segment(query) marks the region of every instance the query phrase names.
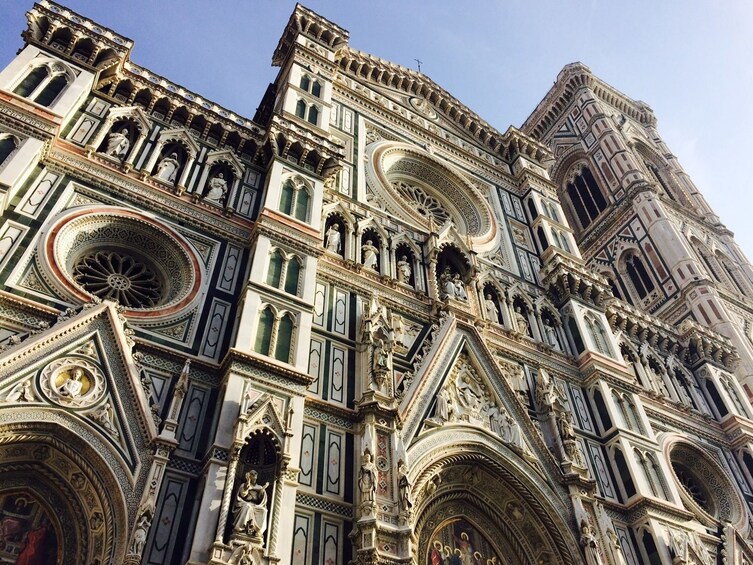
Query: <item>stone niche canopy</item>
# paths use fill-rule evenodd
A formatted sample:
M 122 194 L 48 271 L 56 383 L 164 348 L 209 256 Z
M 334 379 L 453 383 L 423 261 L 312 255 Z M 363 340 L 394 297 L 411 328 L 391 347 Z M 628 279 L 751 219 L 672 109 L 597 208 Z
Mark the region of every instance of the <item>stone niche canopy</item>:
M 430 230 L 430 217 L 436 230 L 450 221 L 460 235 L 469 237 L 479 244 L 495 238 L 496 227 L 491 210 L 483 196 L 457 172 L 442 161 L 424 150 L 405 143 L 377 142 L 367 148 L 368 159 L 367 175 L 373 190 L 378 191 L 378 197 L 389 213 L 422 229 Z

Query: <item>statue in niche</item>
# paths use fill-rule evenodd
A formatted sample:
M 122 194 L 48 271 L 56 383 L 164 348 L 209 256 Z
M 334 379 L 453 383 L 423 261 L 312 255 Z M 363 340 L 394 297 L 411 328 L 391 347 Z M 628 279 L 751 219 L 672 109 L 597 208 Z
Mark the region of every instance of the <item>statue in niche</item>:
M 175 182 L 176 178 L 176 174 L 180 164 L 178 160 L 178 156 L 176 152 L 172 152 L 169 156 L 162 159 L 158 165 L 155 177 L 168 182 Z
M 544 329 L 546 337 L 547 343 L 555 349 L 560 350 L 559 341 L 557 337 L 556 330 L 552 323 L 549 319 L 544 319 Z
M 257 485 L 258 474 L 254 469 L 245 473 L 245 480 L 240 487 L 237 494 L 234 509 L 234 519 L 233 532 L 256 536 L 261 536 L 266 529 L 267 511 L 267 496 L 266 489 L 269 484 Z
M 514 315 L 518 332 L 523 335 L 528 335 L 528 330 L 529 324 L 519 305 L 515 309 Z
M 205 196 L 205 199 L 217 203 L 221 205 L 224 204 L 225 197 L 228 188 L 222 172 L 211 178 L 207 184 L 209 189 Z
M 367 448 L 363 454 L 363 461 L 359 473 L 358 485 L 361 492 L 363 502 L 374 502 L 376 493 L 377 483 L 377 477 L 375 464 L 371 460 L 371 453 Z
M 373 244 L 369 238 L 362 247 L 363 261 L 363 265 L 365 268 L 369 268 L 377 270 L 377 266 L 378 250 Z
M 566 411 L 560 411 L 557 416 L 557 425 L 561 440 L 564 442 L 570 441 L 574 441 L 576 438 L 572 422 L 572 417 L 570 413 Z
M 450 267 L 446 267 L 440 276 L 439 280 L 440 286 L 441 298 L 455 298 L 455 286 L 452 278 L 452 274 L 449 268 Z
M 465 286 L 459 274 L 457 273 L 453 276 L 454 294 L 455 298 L 465 301 L 467 301 L 468 297 L 466 291 Z
M 406 255 L 402 255 L 396 265 L 397 269 L 397 278 L 400 283 L 409 284 L 412 271 L 411 265 L 409 263 Z
M 487 293 L 485 296 L 484 305 L 487 319 L 495 323 L 498 323 L 499 317 L 499 310 L 490 293 Z
M 544 410 L 551 409 L 557 397 L 554 383 L 547 373 L 544 369 L 539 369 L 538 376 L 536 383 L 536 402 L 539 410 Z
M 581 534 L 579 542 L 583 549 L 587 565 L 601 565 L 603 564 L 598 547 L 598 541 L 595 534 L 596 532 L 586 518 L 583 518 L 580 523 L 581 529 L 580 527 Z
M 130 145 L 130 141 L 128 137 L 128 129 L 124 128 L 120 132 L 114 131 L 108 134 L 107 141 L 107 146 L 105 152 L 106 155 L 115 157 L 122 160 L 126 157 Z
M 332 224 L 325 234 L 325 246 L 327 250 L 331 252 L 336 254 L 340 254 L 341 235 L 339 229 L 339 224 Z
M 152 521 L 150 512 L 144 511 L 138 520 L 134 531 L 133 538 L 129 551 L 129 554 L 134 555 L 141 556 L 143 552 L 147 538 L 148 532 Z
M 408 512 L 410 511 L 413 505 L 411 497 L 411 486 L 408 478 L 406 465 L 401 460 L 399 467 L 399 478 L 398 482 L 399 492 L 399 507 L 401 511 Z
M 76 367 L 70 371 L 70 373 L 66 379 L 58 389 L 58 393 L 62 396 L 74 399 L 77 398 L 81 395 L 84 384 L 83 380 L 84 372 L 82 368 Z

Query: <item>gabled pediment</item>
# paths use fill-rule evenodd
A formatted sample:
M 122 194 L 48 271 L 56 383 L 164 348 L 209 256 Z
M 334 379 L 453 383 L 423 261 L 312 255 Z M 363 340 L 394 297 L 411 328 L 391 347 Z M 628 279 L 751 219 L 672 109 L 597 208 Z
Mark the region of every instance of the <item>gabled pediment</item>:
M 82 310 L 69 318 L 64 315 L 51 327 L 4 351 L 0 360 L 0 410 L 4 424 L 14 423 L 23 429 L 23 423 L 52 415 L 68 429 L 77 430 L 105 457 L 117 462 L 127 475 L 135 477 L 142 462 L 143 449 L 157 436 L 157 430 L 150 412 L 148 398 L 140 381 L 138 368 L 133 359 L 129 334 L 113 302 L 105 302 Z
M 521 367 L 512 361 L 500 362 L 488 348 L 474 327 L 459 324 L 451 315 L 436 332 L 430 350 L 425 357 L 427 361 L 416 371 L 399 407 L 404 423 L 402 436 L 407 446 L 427 430 L 439 427 L 464 426 L 491 434 L 523 456 L 531 456 L 531 444 L 541 446 L 541 439 L 533 437 L 536 432 L 518 395 L 523 372 Z

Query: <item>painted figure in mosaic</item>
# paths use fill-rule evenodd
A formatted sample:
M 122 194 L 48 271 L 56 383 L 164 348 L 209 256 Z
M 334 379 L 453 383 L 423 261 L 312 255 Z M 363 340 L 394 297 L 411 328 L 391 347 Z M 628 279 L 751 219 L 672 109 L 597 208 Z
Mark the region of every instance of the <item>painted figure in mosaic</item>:
M 253 535 L 262 535 L 266 529 L 267 509 L 267 496 L 266 489 L 269 483 L 262 485 L 257 484 L 258 472 L 251 470 L 245 474 L 245 480 L 239 489 L 234 508 L 234 533 L 247 533 Z

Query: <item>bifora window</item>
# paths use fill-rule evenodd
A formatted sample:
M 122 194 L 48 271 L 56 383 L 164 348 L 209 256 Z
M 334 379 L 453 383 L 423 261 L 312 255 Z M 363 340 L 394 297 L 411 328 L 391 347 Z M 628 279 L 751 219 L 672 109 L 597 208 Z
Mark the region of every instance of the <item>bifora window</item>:
M 587 228 L 608 205 L 602 193 L 591 172 L 587 167 L 583 167 L 580 173 L 570 182 L 566 186 L 566 190 L 575 212 L 583 229 Z

